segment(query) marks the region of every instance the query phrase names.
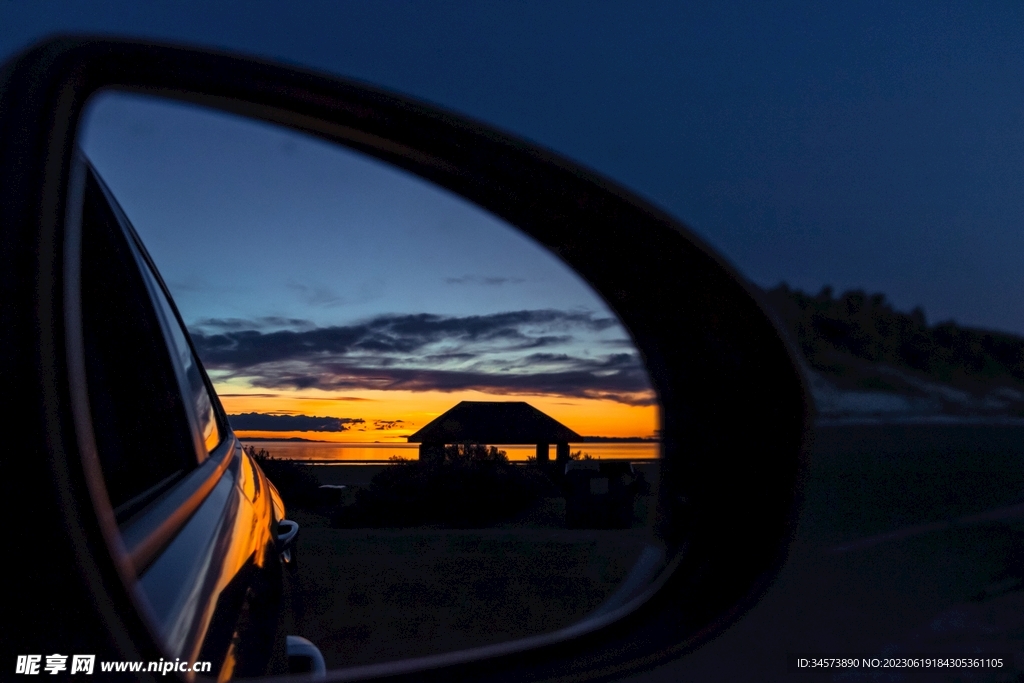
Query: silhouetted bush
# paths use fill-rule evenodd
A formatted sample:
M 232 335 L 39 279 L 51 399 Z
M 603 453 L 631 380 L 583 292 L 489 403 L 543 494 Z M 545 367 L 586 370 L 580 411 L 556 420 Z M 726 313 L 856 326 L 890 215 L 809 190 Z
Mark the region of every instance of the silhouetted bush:
M 581 450 L 569 453 L 569 458 L 574 461 L 589 461 L 594 459 L 589 453 L 585 453 Z
M 333 519 L 334 526 L 347 527 L 412 526 L 426 524 L 438 524 L 456 527 L 479 527 L 510 519 L 544 495 L 558 495 L 549 478 L 535 466 L 510 464 L 504 451 L 481 445 L 472 444 L 445 447 L 443 458 L 429 462 L 391 457 L 392 464 L 374 477 L 368 488 L 357 492 L 355 504 L 339 509 Z
M 264 449 L 257 450 L 254 446 L 243 446 L 243 448 L 257 463 L 277 489 L 287 507 L 293 507 L 313 508 L 318 504 L 319 480 L 309 471 L 309 467 L 293 460 L 279 459 L 274 457 Z

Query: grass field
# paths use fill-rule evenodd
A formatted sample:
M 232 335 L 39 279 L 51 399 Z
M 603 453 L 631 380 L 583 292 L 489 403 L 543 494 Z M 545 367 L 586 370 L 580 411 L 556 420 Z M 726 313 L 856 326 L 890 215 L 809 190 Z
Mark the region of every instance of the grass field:
M 646 545 L 652 542 L 653 496 L 637 496 L 634 528 L 618 530 L 566 530 L 564 497 L 543 497 L 522 513 L 490 528 L 464 529 L 430 526 L 372 529 L 332 528 L 328 513 L 292 506 L 287 514 L 300 524 L 296 568 L 287 583 L 285 600 L 287 632 L 311 639 L 322 650 L 329 668 L 379 662 L 474 647 L 549 632 L 574 623 L 593 611 L 616 590 Z M 322 484 L 347 486 L 338 499 L 350 500 L 388 465 L 307 465 L 308 471 Z M 654 462 L 640 466 L 656 487 L 659 469 Z
M 649 530 L 562 530 L 549 528 L 348 530 L 327 528 L 301 512 L 294 517 L 302 525 L 297 570 L 289 582 L 286 604 L 290 612 L 290 633 L 300 634 L 318 644 L 330 668 L 431 654 L 504 641 L 551 631 L 579 620 L 609 596 L 620 583 L 650 537 Z
M 869 676 L 793 675 L 785 667 L 786 652 L 863 653 L 911 653 L 1011 652 L 1018 658 L 1016 672 L 972 677 L 940 677 L 934 680 L 1013 680 L 1024 667 L 1024 517 L 1014 511 L 1024 500 L 1024 427 L 936 425 L 835 426 L 818 430 L 803 488 L 804 506 L 788 561 L 763 599 L 730 629 L 651 681 L 877 680 Z M 552 525 L 472 531 L 431 529 L 366 531 L 318 529 L 312 524 L 303 528 L 299 578 L 290 595 L 295 631 L 319 644 L 332 667 L 434 653 L 551 630 L 574 621 L 600 603 L 613 590 L 646 540 L 646 530 L 580 531 L 572 538 Z M 1011 511 L 998 518 L 971 522 L 972 515 L 994 510 Z
M 957 425 L 838 426 L 817 430 L 805 493 L 803 532 L 829 544 L 913 525 L 955 518 L 1024 501 L 1024 427 L 961 426 Z
M 787 562 L 759 603 L 722 634 L 687 657 L 624 683 L 666 683 L 691 680 L 712 683 L 752 680 L 786 683 L 814 681 L 1024 681 L 1024 518 L 1019 513 L 974 523 L 969 518 L 988 510 L 1014 511 L 1024 497 L 1024 428 L 1007 426 L 921 425 L 865 425 L 818 428 L 804 487 L 805 504 Z M 786 653 L 960 654 L 1008 653 L 1014 661 L 1008 670 L 931 672 L 879 671 L 787 671 Z M 924 528 L 935 530 L 883 536 L 888 533 Z

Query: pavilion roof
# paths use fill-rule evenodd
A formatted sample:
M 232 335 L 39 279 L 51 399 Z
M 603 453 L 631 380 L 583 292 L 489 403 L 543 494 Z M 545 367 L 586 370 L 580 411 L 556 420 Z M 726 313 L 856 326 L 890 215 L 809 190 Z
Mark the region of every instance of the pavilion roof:
M 442 443 L 446 444 L 465 443 L 492 444 L 553 444 L 583 441 L 579 434 L 525 402 L 490 402 L 462 401 L 407 438 L 410 443 Z

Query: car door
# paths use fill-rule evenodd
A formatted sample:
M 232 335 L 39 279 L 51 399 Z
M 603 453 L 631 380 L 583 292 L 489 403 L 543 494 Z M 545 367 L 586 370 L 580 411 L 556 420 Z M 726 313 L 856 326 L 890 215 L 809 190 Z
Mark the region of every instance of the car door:
M 278 636 L 276 614 L 281 588 L 280 558 L 275 546 L 276 530 L 284 509 L 268 482 L 234 436 L 176 310 L 148 255 L 113 197 L 89 163 L 82 159 L 82 310 L 88 392 L 103 479 L 128 563 L 138 580 L 136 597 L 154 632 L 167 644 L 170 655 L 220 676 L 285 670 L 283 635 Z

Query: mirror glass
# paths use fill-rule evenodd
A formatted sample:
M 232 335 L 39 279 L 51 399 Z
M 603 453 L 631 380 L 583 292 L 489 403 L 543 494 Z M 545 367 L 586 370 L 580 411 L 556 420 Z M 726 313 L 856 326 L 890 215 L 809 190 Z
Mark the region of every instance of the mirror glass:
M 209 659 L 223 674 L 247 657 L 243 621 L 263 620 L 268 644 L 294 634 L 313 642 L 330 668 L 416 657 L 550 633 L 626 603 L 664 567 L 664 551 L 653 531 L 660 457 L 657 398 L 631 337 L 601 298 L 559 259 L 510 225 L 452 193 L 371 157 L 302 133 L 184 103 L 108 91 L 91 100 L 78 142 L 112 211 L 132 227 L 163 280 L 216 396 L 207 398 L 178 333 L 168 333 L 179 365 L 198 457 L 136 498 L 129 489 L 116 511 L 127 545 L 147 518 L 169 514 L 177 488 L 225 463 L 203 505 L 180 531 L 137 562 L 141 593 L 171 656 Z M 242 550 L 225 560 L 226 548 L 249 548 L 265 522 L 260 505 L 273 509 L 272 552 Z M 274 608 L 255 610 L 241 597 L 272 581 L 281 581 Z M 117 489 L 119 473 L 100 454 L 109 491 Z M 174 328 L 173 309 L 157 300 L 163 327 Z M 157 276 L 144 275 L 151 299 L 161 297 Z M 200 565 L 220 567 L 199 591 Z M 217 532 L 190 531 L 206 514 Z M 91 232 L 84 230 L 83 258 L 90 258 Z M 284 502 L 277 509 L 262 472 Z M 281 516 L 299 525 L 292 539 Z M 121 295 L 111 284 L 98 298 Z M 126 328 L 142 323 L 130 313 Z M 233 434 L 245 448 L 232 450 Z

